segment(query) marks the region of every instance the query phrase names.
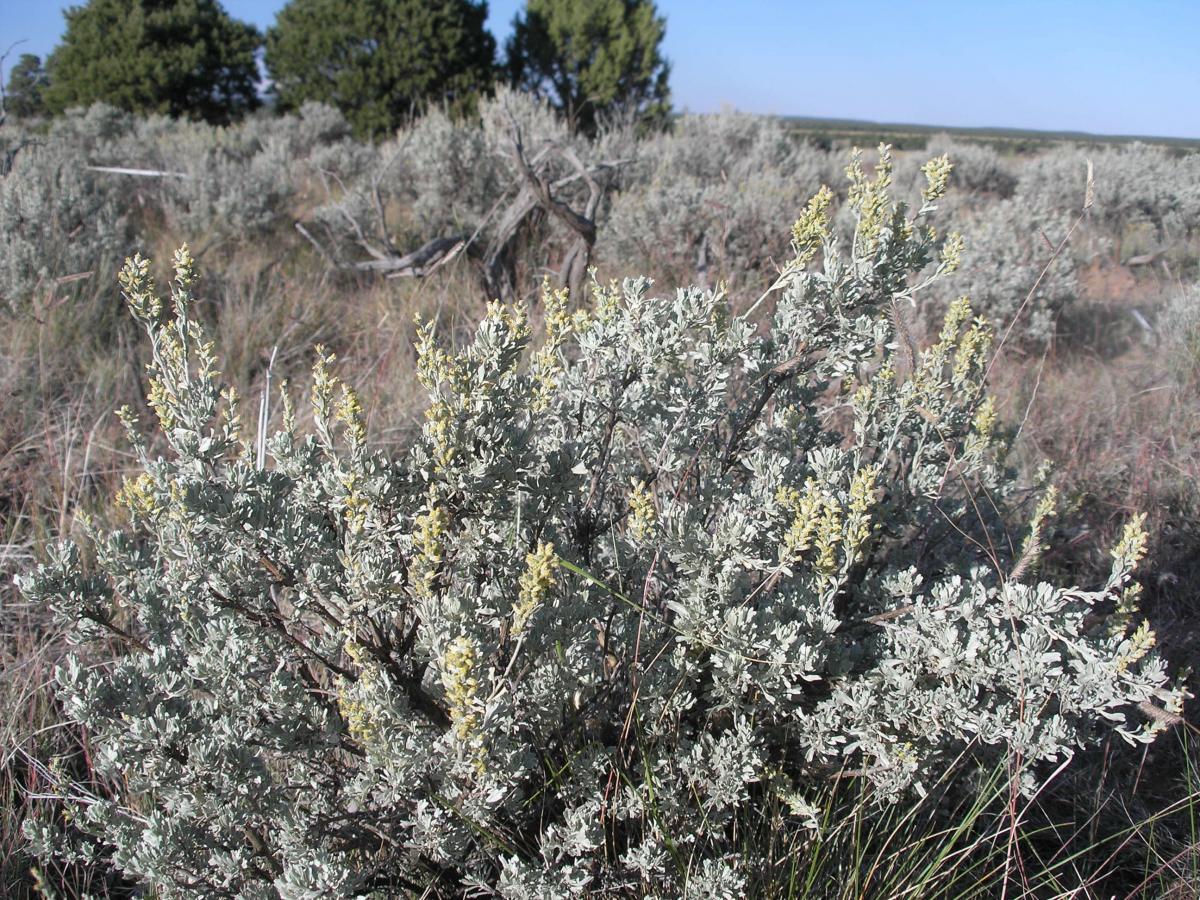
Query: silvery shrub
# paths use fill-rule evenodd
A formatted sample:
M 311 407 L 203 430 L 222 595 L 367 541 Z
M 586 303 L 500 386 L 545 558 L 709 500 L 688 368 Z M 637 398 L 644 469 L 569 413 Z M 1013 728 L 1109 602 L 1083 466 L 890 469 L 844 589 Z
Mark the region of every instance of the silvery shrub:
M 14 312 L 25 312 L 56 296 L 70 293 L 71 276 L 92 272 L 92 283 L 109 276 L 145 237 L 147 222 L 199 237 L 205 242 L 260 236 L 287 223 L 291 203 L 306 173 L 336 172 L 361 155 L 364 148 L 348 141 L 348 126 L 336 110 L 308 103 L 297 114 L 271 120 L 250 119 L 226 128 L 156 116 L 139 118 L 101 103 L 84 110 L 74 110 L 52 122 L 44 134 L 6 128 L 0 131 L 0 145 L 13 148 L 11 169 L 0 172 L 0 302 Z
M 79 146 L 54 138 L 15 132 L 6 140 L 12 147 L 11 168 L 0 176 L 0 305 L 17 314 L 42 308 L 57 296 L 69 295 L 80 282 L 71 278 L 91 273 L 108 279 L 132 246 L 132 230 L 128 208 L 118 189 L 101 174 L 88 170 L 88 158 Z
M 1034 348 L 1043 347 L 1059 332 L 1059 320 L 1076 302 L 1081 292 L 1076 267 L 1072 228 L 1078 213 L 1057 210 L 1022 196 L 988 203 L 963 213 L 960 220 L 966 244 L 961 269 L 932 286 L 929 296 L 941 302 L 924 305 L 925 320 L 935 319 L 956 296 L 969 295 L 975 308 L 989 317 L 1009 343 Z M 1080 206 L 1084 195 L 1080 192 L 1076 206 Z
M 545 175 L 557 198 L 573 208 L 581 207 L 588 190 L 559 150 L 570 149 L 586 164 L 609 150 L 610 138 L 593 141 L 572 134 L 546 101 L 500 86 L 493 96 L 481 100 L 475 118 L 455 117 L 436 108 L 374 147 L 355 146 L 359 159 L 354 167 L 330 167 L 325 184 L 325 201 L 314 208 L 312 217 L 335 255 L 346 260 L 362 256 L 365 244 L 400 255 L 433 238 L 465 233 L 482 245 L 505 224 L 505 214 L 525 184 L 514 154 L 514 140 L 519 138 L 526 158 Z M 316 166 L 319 174 L 327 171 L 324 166 Z
M 1155 328 L 1168 369 L 1181 387 L 1191 385 L 1200 373 L 1200 285 L 1192 284 L 1181 287 L 1168 299 L 1155 324 Z
M 963 299 L 952 304 L 935 342 L 916 348 L 894 313 L 959 264 L 961 239 L 937 233 L 929 219 L 945 189 L 948 160 L 932 160 L 917 211 L 890 200 L 886 148 L 873 179 L 853 160 L 847 199 L 859 224 L 848 245 L 830 236 L 828 189 L 815 194 L 792 229 L 792 254 L 758 304 L 735 316 L 722 292 L 689 287 L 660 296 L 644 278 L 596 286 L 588 299 L 545 290 L 538 341 L 524 308 L 493 304 L 464 350 L 447 349 L 429 324 L 417 329 L 419 375 L 430 396 L 421 438 L 399 459 L 372 450 L 364 410 L 327 351 L 316 352 L 308 428 L 285 390 L 280 426 L 269 435 L 251 427 L 193 313 L 197 275 L 186 247 L 176 255 L 170 305 L 160 300 L 141 257 L 127 262 L 120 283 L 153 348 L 148 397 L 167 452 L 152 456 L 134 412 L 122 413 L 141 466 L 118 495 L 128 524 L 58 548 L 19 584 L 29 600 L 55 609 L 81 646 L 57 674 L 65 711 L 91 734 L 97 775 L 121 787 L 110 800 L 63 781 L 61 803 L 28 832 L 39 852 L 110 857 L 122 871 L 168 897 L 579 896 L 737 897 L 763 877 L 767 845 L 749 840 L 772 815 L 784 830 L 814 826 L 814 799 L 833 776 L 861 778 L 880 803 L 926 789 L 957 755 L 1018 759 L 1032 791 L 1039 769 L 1114 731 L 1130 741 L 1150 741 L 1166 717 L 1134 710 L 1178 711 L 1185 694 L 1171 685 L 1138 609 L 1134 570 L 1147 540 L 1138 518 L 1129 523 L 1103 584 L 1086 589 L 1038 581 L 1037 567 L 1057 505 L 1048 485 L 1028 516 L 1018 508 L 994 407 L 984 384 L 993 330 Z
M 932 136 L 926 144 L 925 155 L 930 156 L 948 155 L 954 162 L 953 187 L 955 193 L 968 192 L 982 197 L 975 199 L 1004 199 L 1014 195 L 1019 179 L 1019 163 L 1016 158 L 1002 155 L 992 146 L 976 141 L 957 139 L 945 133 Z M 906 158 L 903 166 L 897 166 L 897 172 L 912 173 L 911 182 L 919 190 L 922 180 L 918 171 L 921 156 L 914 154 Z M 896 180 L 897 186 L 903 189 L 910 187 L 908 179 L 898 174 Z
M 1200 153 L 1179 154 L 1162 147 L 1133 143 L 1125 145 L 1085 151 L 1081 148 L 1063 147 L 1037 156 L 1021 168 L 1017 192 L 1057 209 L 1077 209 L 1084 189 L 1088 159 L 1092 162 L 1095 179 L 1095 203 L 1092 216 L 1113 229 L 1144 222 L 1153 227 L 1162 242 L 1193 234 L 1200 226 Z
M 662 271 L 686 276 L 745 280 L 761 277 L 760 273 L 786 258 L 789 246 L 777 223 L 787 220 L 821 184 L 831 181 L 835 167 L 831 154 L 796 139 L 776 118 L 727 112 L 711 115 L 686 115 L 677 120 L 670 131 L 649 136 L 636 144 L 636 154 L 625 171 L 599 237 L 599 252 L 606 260 L 641 259 Z

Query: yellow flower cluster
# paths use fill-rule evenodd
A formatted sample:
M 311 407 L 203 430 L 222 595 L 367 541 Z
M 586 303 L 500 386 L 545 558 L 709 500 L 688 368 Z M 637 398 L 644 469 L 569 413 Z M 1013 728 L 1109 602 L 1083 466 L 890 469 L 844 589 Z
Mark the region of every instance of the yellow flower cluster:
M 377 674 L 373 664 L 364 658 L 363 649 L 354 639 L 348 639 L 343 648 L 348 657 L 357 665 L 360 671 L 357 682 L 352 686 L 343 679 L 339 679 L 336 698 L 340 713 L 346 722 L 349 733 L 357 742 L 364 746 L 371 744 L 378 732 L 374 717 L 369 708 L 361 699 L 361 694 L 370 691 L 376 684 Z
M 523 304 L 510 305 L 502 303 L 498 300 L 489 301 L 485 318 L 500 322 L 506 328 L 510 340 L 519 341 L 527 339 L 530 334 L 527 311 Z
M 856 561 L 871 532 L 871 519 L 878 469 L 875 465 L 859 469 L 852 480 L 846 508 L 834 497 L 822 490 L 815 478 L 807 479 L 803 492 L 791 487 L 779 488 L 776 497 L 778 502 L 794 514 L 784 539 L 781 558 L 784 562 L 796 562 L 810 547 L 816 550 L 815 568 L 824 576 L 835 575 L 842 563 L 851 564 Z
M 1117 564 L 1130 569 L 1136 568 L 1137 563 L 1144 557 L 1146 550 L 1148 537 L 1145 528 L 1145 513 L 1138 513 L 1125 526 L 1122 537 L 1111 553 Z
M 992 344 L 992 333 L 990 325 L 985 317 L 979 317 L 971 325 L 958 344 L 953 371 L 953 379 L 955 383 L 961 383 L 969 377 L 973 369 L 986 369 L 986 359 Z
M 444 553 L 443 538 L 450 519 L 443 507 L 439 505 L 435 487 L 431 486 L 427 503 L 427 510 L 416 518 L 413 538 L 415 553 L 410 566 L 410 580 L 417 598 L 425 599 L 431 596 L 433 583 Z
M 125 507 L 134 515 L 145 516 L 151 515 L 157 509 L 153 478 L 147 473 L 143 472 L 134 479 L 126 478 L 116 496 L 116 502 Z
M 363 409 L 359 398 L 355 390 L 347 385 L 343 385 L 340 399 L 335 411 L 335 418 L 345 426 L 347 439 L 353 449 L 359 449 L 365 444 L 366 432 L 363 420 Z
M 553 545 L 542 541 L 535 551 L 526 555 L 526 568 L 519 582 L 519 595 L 512 612 L 514 634 L 520 634 L 538 608 L 544 601 L 556 582 L 557 558 Z
M 846 532 L 845 537 L 845 555 L 847 560 L 855 561 L 863 545 L 871 534 L 871 514 L 875 498 L 876 482 L 879 470 L 877 466 L 871 465 L 860 469 L 853 478 L 850 490 Z
M 545 339 L 531 362 L 531 374 L 533 386 L 532 410 L 539 413 L 547 408 L 558 382 L 559 363 L 557 354 L 572 330 L 574 319 L 567 311 L 568 293 L 566 287 L 552 292 L 548 279 L 543 284 L 543 305 L 545 313 Z
M 1112 616 L 1109 631 L 1114 636 L 1124 632 L 1138 610 L 1142 592 L 1142 587 L 1140 583 L 1134 582 L 1123 589 L 1115 610 Z
M 893 752 L 893 756 L 895 760 L 899 765 L 904 766 L 915 765 L 919 760 L 912 743 L 909 740 L 895 746 Z
M 426 423 L 425 432 L 431 444 L 435 467 L 440 470 L 448 466 L 453 460 L 456 454 L 452 438 L 453 414 L 448 402 L 439 399 L 434 401 L 425 412 Z
M 457 370 L 457 364 L 451 355 L 437 346 L 434 337 L 434 325 L 432 321 L 421 323 L 418 317 L 415 323 L 416 327 L 417 376 L 419 381 L 426 390 L 433 391 L 444 381 L 452 380 Z
M 991 437 L 994 432 L 997 421 L 997 414 L 994 399 L 989 395 L 980 405 L 973 420 L 973 428 L 977 435 L 985 441 Z
M 618 313 L 622 296 L 621 290 L 615 281 L 611 281 L 606 288 L 596 284 L 594 291 L 594 298 L 595 316 L 598 321 L 605 323 L 612 321 Z M 582 329 L 577 327 L 577 331 Z
M 928 160 L 921 168 L 926 178 L 926 186 L 922 192 L 923 199 L 928 203 L 935 202 L 945 194 L 953 166 L 947 154 Z
M 431 406 L 426 410 L 425 434 L 431 445 L 435 467 L 441 469 L 449 465 L 457 455 L 454 446 L 454 424 L 457 410 L 462 407 L 462 399 L 475 388 L 487 389 L 495 386 L 478 381 L 473 369 L 465 360 L 456 358 L 435 345 L 432 322 L 423 324 L 417 322 L 417 378 L 432 396 Z M 507 306 L 496 300 L 489 304 L 485 318 L 480 327 L 493 329 L 498 325 L 506 332 L 509 345 L 521 346 L 529 338 L 530 328 L 526 311 L 523 306 Z M 542 361 L 546 369 L 545 398 L 547 402 L 555 382 L 550 372 L 555 360 L 551 349 Z M 511 357 L 510 364 L 515 365 L 520 352 Z M 555 315 L 555 328 L 561 324 L 561 317 Z M 538 363 L 534 360 L 535 381 Z
M 1037 563 L 1046 546 L 1043 542 L 1043 535 L 1047 521 L 1056 514 L 1059 494 L 1056 486 L 1050 485 L 1036 505 L 1030 525 L 1030 530 L 1023 543 L 1017 571 L 1014 572 L 1014 579 Z
M 790 486 L 782 487 L 777 491 L 776 501 L 793 512 L 793 518 L 788 531 L 784 538 L 783 557 L 785 562 L 797 561 L 804 552 L 812 546 L 812 540 L 825 499 L 818 486 L 816 479 L 810 478 L 806 481 L 803 493 Z
M 801 215 L 792 228 L 793 245 L 796 255 L 796 262 L 802 266 L 810 262 L 828 237 L 828 211 L 833 195 L 827 186 L 822 185 L 818 191 L 809 201 Z
M 934 346 L 945 352 L 956 343 L 961 327 L 970 320 L 972 313 L 969 296 L 963 295 L 952 302 L 944 318 L 943 326 L 939 336 L 939 342 Z
M 366 524 L 367 514 L 370 507 L 370 502 L 359 489 L 360 480 L 358 474 L 352 470 L 343 474 L 340 479 L 344 492 L 342 504 L 347 523 L 352 533 L 357 534 L 361 533 Z
M 147 396 L 147 401 L 155 413 L 164 431 L 170 431 L 176 423 L 172 408 L 177 399 L 161 378 L 155 376 L 149 379 L 149 390 Z
M 173 258 L 173 266 L 175 274 L 175 280 L 181 290 L 188 291 L 197 279 L 194 264 L 194 259 L 187 244 L 183 243 L 175 252 Z
M 835 573 L 838 567 L 837 550 L 843 540 L 841 507 L 831 498 L 826 497 L 819 521 L 816 527 L 815 544 L 817 552 L 816 568 L 822 575 L 829 576 Z
M 366 746 L 373 742 L 376 732 L 372 717 L 367 707 L 358 699 L 349 695 L 343 682 L 339 687 L 337 693 L 337 700 L 339 711 L 346 722 L 348 731 L 351 737 L 361 745 Z
M 318 356 L 312 370 L 313 378 L 311 397 L 314 414 L 318 422 L 327 422 L 332 412 L 333 400 L 333 390 L 339 380 L 332 372 L 332 367 L 337 358 L 335 354 L 329 353 L 323 345 L 317 344 L 314 349 Z
M 962 257 L 965 247 L 965 242 L 962 235 L 957 232 L 952 232 L 948 236 L 942 250 L 942 268 L 946 274 L 952 273 L 960 267 Z
M 1147 622 L 1143 621 L 1134 633 L 1123 645 L 1116 662 L 1116 670 L 1120 673 L 1126 672 L 1130 666 L 1135 664 L 1143 658 L 1156 644 L 1156 635 Z
M 875 392 L 872 382 L 865 382 L 855 387 L 851 402 L 856 412 L 864 411 L 869 407 Z
M 178 408 L 180 401 L 176 385 L 186 384 L 187 363 L 183 344 L 173 331 L 163 330 L 155 334 L 155 362 L 147 367 L 157 373 L 149 378 L 148 402 L 156 414 L 163 429 L 169 431 L 178 423 L 173 410 Z M 211 355 L 212 343 L 199 348 L 202 354 L 207 350 Z
M 445 652 L 442 679 L 448 705 L 452 731 L 457 740 L 470 749 L 478 769 L 482 772 L 483 764 L 481 737 L 478 733 L 478 683 L 474 673 L 478 652 L 474 641 L 466 636 L 460 636 L 452 641 Z
M 280 384 L 280 392 L 282 407 L 282 417 L 284 430 L 288 435 L 293 435 L 295 431 L 295 412 L 293 403 L 289 389 L 289 381 L 285 377 Z
M 652 493 L 644 482 L 638 479 L 634 479 L 633 486 L 629 501 L 630 510 L 629 533 L 633 540 L 640 543 L 652 534 L 657 517 Z
M 893 210 L 889 194 L 891 183 L 892 162 L 890 146 L 881 143 L 878 149 L 879 159 L 875 169 L 875 178 L 868 182 L 862 166 L 860 149 L 856 148 L 852 151 L 851 163 L 846 169 L 846 174 L 850 182 L 849 201 L 859 214 L 858 233 L 865 239 L 867 248 L 874 247 Z
M 922 365 L 913 380 L 924 390 L 933 392 L 942 381 L 945 366 L 952 362 L 951 378 L 954 384 L 960 388 L 974 375 L 986 370 L 987 357 L 992 345 L 992 332 L 989 322 L 983 317 L 972 319 L 972 310 L 968 296 L 962 296 L 952 303 L 946 313 L 938 341 L 922 353 Z M 969 321 L 969 326 L 963 331 Z
M 235 441 L 241 441 L 242 429 L 240 395 L 235 387 L 231 385 L 221 392 L 221 397 L 226 401 L 225 418 L 230 436 Z
M 148 323 L 156 321 L 162 312 L 162 303 L 156 292 L 153 280 L 149 275 L 149 261 L 138 254 L 131 259 L 127 259 L 118 277 L 120 283 L 131 311 L 137 320 Z

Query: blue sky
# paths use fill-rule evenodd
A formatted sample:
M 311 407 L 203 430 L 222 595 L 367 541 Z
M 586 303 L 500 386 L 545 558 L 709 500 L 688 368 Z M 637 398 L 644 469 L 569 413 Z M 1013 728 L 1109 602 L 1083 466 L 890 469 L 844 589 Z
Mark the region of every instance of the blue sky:
M 746 111 L 958 126 L 998 126 L 1200 138 L 1200 0 L 1058 0 L 993 2 L 944 0 L 841 3 L 773 0 L 746 0 L 736 3 L 660 0 L 657 7 L 667 17 L 666 55 L 672 63 L 671 83 L 676 107 L 701 112 L 732 106 Z M 8 62 L 21 52 L 48 53 L 62 33 L 61 3 L 44 0 L 0 0 L 0 50 L 25 37 Z M 281 0 L 224 0 L 231 14 L 266 28 Z M 502 43 L 523 0 L 492 0 L 488 23 Z

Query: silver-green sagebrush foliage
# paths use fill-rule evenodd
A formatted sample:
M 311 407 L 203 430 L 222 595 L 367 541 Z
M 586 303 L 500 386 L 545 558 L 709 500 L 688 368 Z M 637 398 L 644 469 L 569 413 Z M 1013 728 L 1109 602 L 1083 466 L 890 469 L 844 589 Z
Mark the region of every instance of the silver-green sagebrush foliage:
M 969 295 L 977 308 L 986 311 L 1002 335 L 1008 334 L 1008 341 L 1031 347 L 1043 346 L 1055 337 L 1060 317 L 1072 310 L 1081 290 L 1069 239 L 1079 212 L 1059 211 L 1021 197 L 996 201 L 960 218 L 967 248 L 961 269 L 931 288 L 930 296 L 939 302 L 926 305 L 927 321 L 935 318 L 955 296 Z
M 1133 572 L 1146 538 L 1136 518 L 1112 553 L 1111 575 L 1093 590 L 1037 582 L 1036 573 L 1056 499 L 1046 487 L 1023 534 L 1005 535 L 1016 494 L 984 381 L 993 336 L 965 299 L 954 302 L 934 343 L 917 349 L 896 311 L 958 265 L 962 242 L 940 237 L 927 220 L 945 190 L 948 160 L 932 160 L 919 210 L 892 203 L 885 155 L 870 179 L 854 159 L 848 195 L 858 227 L 843 247 L 829 231 L 830 191 L 813 196 L 793 228 L 793 255 L 759 304 L 734 316 L 721 292 L 690 288 L 657 298 L 644 279 L 596 287 L 590 301 L 547 290 L 540 341 L 521 307 L 492 306 L 463 353 L 447 352 L 429 325 L 418 330 L 419 374 L 431 397 L 421 440 L 399 460 L 371 451 L 361 404 L 322 350 L 313 371 L 311 429 L 302 430 L 285 389 L 280 430 L 250 429 L 192 312 L 195 275 L 187 249 L 177 253 L 170 308 L 158 298 L 143 259 L 127 262 L 121 285 L 153 345 L 148 397 L 170 452 L 152 458 L 132 412 L 124 415 L 144 470 L 120 491 L 129 527 L 60 548 L 20 585 L 29 599 L 54 607 L 82 643 L 124 648 L 110 663 L 81 653 L 58 672 L 65 709 L 93 735 L 97 770 L 126 786 L 116 801 L 93 798 L 70 785 L 31 836 L 41 852 L 100 855 L 169 896 L 324 897 L 487 894 L 513 898 L 589 895 L 735 897 L 765 879 L 766 848 L 750 839 L 770 816 L 776 829 L 814 827 L 813 800 L 832 776 L 863 778 L 882 801 L 924 788 L 959 753 L 1052 762 L 1114 729 L 1131 741 L 1148 741 L 1182 702 L 1137 614 Z
M 686 273 L 686 277 L 735 280 L 755 280 L 767 266 L 787 257 L 787 240 L 779 228 L 821 184 L 832 180 L 837 160 L 829 153 L 794 139 L 776 119 L 728 112 L 704 116 L 680 116 L 670 132 L 651 135 L 635 144 L 637 156 L 625 173 L 599 237 L 600 253 L 612 260 L 639 258 L 659 271 Z
M 124 208 L 117 190 L 102 175 L 88 170 L 86 157 L 77 148 L 61 143 L 24 139 L 12 158 L 12 169 L 0 175 L 0 307 L 10 311 L 44 308 L 56 295 L 70 292 L 65 286 L 78 277 L 90 275 L 110 262 L 107 278 L 128 248 L 131 229 L 129 212 Z

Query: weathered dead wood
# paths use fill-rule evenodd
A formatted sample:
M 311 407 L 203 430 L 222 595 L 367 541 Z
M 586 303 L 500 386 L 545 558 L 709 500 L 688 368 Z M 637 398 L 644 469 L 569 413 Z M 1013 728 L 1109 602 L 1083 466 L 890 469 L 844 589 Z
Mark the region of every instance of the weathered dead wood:
M 410 277 L 425 277 L 458 256 L 466 246 L 470 236 L 465 234 L 452 237 L 436 238 L 428 242 L 417 250 L 410 253 L 396 261 L 398 268 L 388 273 L 387 278 Z
M 187 179 L 191 177 L 186 173 L 163 170 L 145 169 L 122 167 L 88 165 L 87 170 L 104 173 L 119 174 L 139 177 L 158 178 L 180 178 Z
M 569 289 L 572 295 L 578 295 L 587 272 L 596 238 L 595 216 L 605 191 L 596 176 L 597 172 L 584 166 L 574 149 L 568 146 L 549 148 L 572 166 L 577 177 L 583 180 L 588 189 L 588 197 L 582 212 L 577 212 L 556 196 L 543 171 L 539 171 L 527 158 L 519 129 L 514 127 L 512 151 L 517 167 L 540 208 L 564 225 L 575 237 L 562 262 L 559 278 L 561 284 Z
M 1156 261 L 1164 254 L 1165 250 L 1160 249 L 1152 252 L 1131 257 L 1124 263 L 1128 267 L 1135 267 L 1153 264 Z
M 298 232 L 313 246 L 330 267 L 354 271 L 377 272 L 389 278 L 426 276 L 463 254 L 477 262 L 487 298 L 511 298 L 515 292 L 519 240 L 530 232 L 544 216 L 564 226 L 571 238 L 559 268 L 559 283 L 578 293 L 586 277 L 596 236 L 596 216 L 613 173 L 629 160 L 617 160 L 585 165 L 573 148 L 555 143 L 539 148 L 535 154 L 527 152 L 518 126 L 514 121 L 509 153 L 515 164 L 518 179 L 498 199 L 472 233 L 434 238 L 415 250 L 403 254 L 391 244 L 378 179 L 369 187 L 374 223 L 364 223 L 343 206 L 337 212 L 351 240 L 369 259 L 348 261 L 339 256 L 336 239 L 325 244 L 301 222 L 294 223 Z M 565 189 L 582 181 L 588 193 L 581 209 L 575 209 L 561 195 Z M 551 174 L 554 162 L 565 162 L 571 171 L 553 180 Z M 480 246 L 480 236 L 497 215 L 498 219 L 485 244 Z
M 408 277 L 425 277 L 459 255 L 467 244 L 471 236 L 467 234 L 434 238 L 415 250 L 403 255 L 390 254 L 373 247 L 368 248 L 366 241 L 359 241 L 360 245 L 369 250 L 372 259 L 354 262 L 340 262 L 301 222 L 295 222 L 295 228 L 317 251 L 330 267 L 348 270 L 380 273 L 389 278 Z M 347 215 L 347 221 L 354 221 Z

